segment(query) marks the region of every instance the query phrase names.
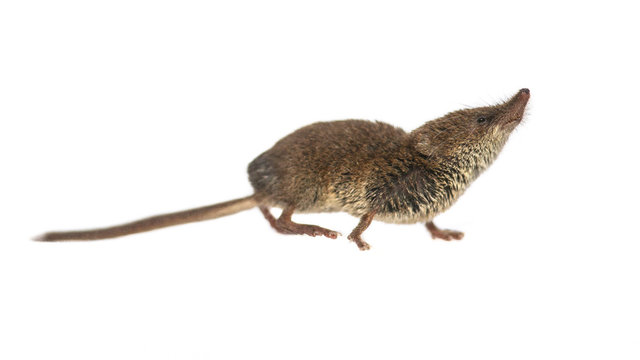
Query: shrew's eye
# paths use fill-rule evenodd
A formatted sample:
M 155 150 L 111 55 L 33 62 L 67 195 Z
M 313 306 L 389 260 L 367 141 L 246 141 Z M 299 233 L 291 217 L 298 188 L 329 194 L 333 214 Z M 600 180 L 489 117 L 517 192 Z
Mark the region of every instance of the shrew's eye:
M 486 120 L 486 118 L 484 117 L 479 117 L 477 120 L 478 123 L 484 123 Z

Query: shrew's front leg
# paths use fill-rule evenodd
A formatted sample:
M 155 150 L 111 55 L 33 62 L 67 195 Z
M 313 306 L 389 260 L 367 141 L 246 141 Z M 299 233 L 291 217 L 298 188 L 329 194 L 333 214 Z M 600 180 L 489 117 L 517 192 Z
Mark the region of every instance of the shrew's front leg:
M 360 250 L 370 250 L 370 245 L 363 240 L 362 241 L 361 235 L 368 227 L 371 223 L 375 215 L 375 211 L 372 211 L 362 216 L 358 225 L 354 229 L 348 237 L 348 239 L 356 243 L 356 244 Z
M 426 222 L 426 229 L 430 232 L 433 239 L 442 239 L 447 241 L 451 241 L 452 239 L 459 240 L 463 239 L 464 233 L 459 231 L 444 229 L 439 229 L 432 221 Z

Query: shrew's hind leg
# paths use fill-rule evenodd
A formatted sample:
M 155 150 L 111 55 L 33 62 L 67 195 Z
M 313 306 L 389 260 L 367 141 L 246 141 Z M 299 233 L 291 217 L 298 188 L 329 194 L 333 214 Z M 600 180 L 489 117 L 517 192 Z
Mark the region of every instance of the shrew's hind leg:
M 459 240 L 463 238 L 464 234 L 463 232 L 455 231 L 456 230 L 439 229 L 431 220 L 425 224 L 427 229 L 430 232 L 433 239 L 442 239 L 447 241 L 451 241 L 452 239 Z
M 313 236 L 324 236 L 332 239 L 336 239 L 340 233 L 335 231 L 320 227 L 315 225 L 302 224 L 294 223 L 291 219 L 294 210 L 293 206 L 285 208 L 279 218 L 275 219 L 266 206 L 260 206 L 259 208 L 267 220 L 274 229 L 280 233 L 285 234 L 303 234 Z
M 370 245 L 363 240 L 362 241 L 361 235 L 368 227 L 371 223 L 374 217 L 375 213 L 374 211 L 368 213 L 361 217 L 359 224 L 354 229 L 348 237 L 348 239 L 356 243 L 356 244 L 360 250 L 370 250 Z

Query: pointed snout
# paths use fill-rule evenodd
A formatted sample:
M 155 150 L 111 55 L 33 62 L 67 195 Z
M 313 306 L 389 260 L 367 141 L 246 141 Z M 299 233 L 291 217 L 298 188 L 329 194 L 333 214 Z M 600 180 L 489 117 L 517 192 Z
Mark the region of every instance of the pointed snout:
M 508 101 L 505 104 L 505 111 L 503 119 L 503 123 L 508 124 L 515 124 L 519 123 L 523 116 L 527 104 L 530 97 L 530 92 L 528 88 L 522 88 Z
M 512 107 L 513 106 L 518 107 L 525 107 L 530 97 L 530 90 L 527 88 L 522 88 L 516 93 L 508 103 L 510 103 Z

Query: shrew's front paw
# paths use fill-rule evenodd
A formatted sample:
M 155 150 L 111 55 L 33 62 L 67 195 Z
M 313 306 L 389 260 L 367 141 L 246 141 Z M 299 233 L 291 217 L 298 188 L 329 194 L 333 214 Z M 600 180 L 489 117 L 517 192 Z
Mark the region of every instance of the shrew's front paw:
M 370 245 L 366 242 L 359 236 L 351 234 L 351 235 L 348 236 L 348 239 L 354 242 L 355 242 L 359 249 L 363 251 L 368 250 L 370 249 Z
M 426 225 L 427 229 L 430 233 L 433 239 L 441 239 L 446 241 L 457 240 L 461 240 L 465 234 L 463 232 L 452 230 L 444 229 L 440 229 L 432 222 L 428 222 Z

